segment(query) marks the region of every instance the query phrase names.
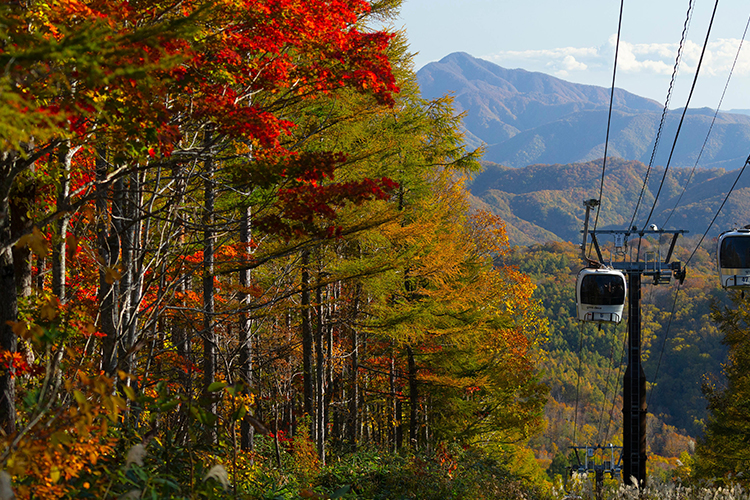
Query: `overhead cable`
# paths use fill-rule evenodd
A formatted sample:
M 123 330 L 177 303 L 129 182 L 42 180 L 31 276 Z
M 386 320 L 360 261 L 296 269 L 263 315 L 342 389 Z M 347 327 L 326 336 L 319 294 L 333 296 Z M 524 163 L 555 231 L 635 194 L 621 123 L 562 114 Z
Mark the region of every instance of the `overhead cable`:
M 660 184 L 653 202 L 651 210 L 643 226 L 644 227 L 648 226 L 656 206 L 668 172 L 679 135 L 691 100 L 696 86 L 697 81 L 705 54 L 718 5 L 719 0 L 716 0 L 708 28 L 701 53 L 696 69 L 695 74 L 688 98 L 683 110 L 669 155 Z
M 607 158 L 608 146 L 614 97 L 615 87 L 615 82 L 620 41 L 623 14 L 624 0 L 621 0 L 617 33 L 612 81 L 607 124 L 605 139 L 605 144 L 599 195 L 598 199 L 600 202 L 597 207 L 597 209 L 593 229 L 596 230 L 598 224 L 599 216 L 602 204 L 601 202 L 602 198 L 605 173 Z
M 666 227 L 666 225 L 676 210 L 690 182 L 707 144 L 709 139 L 718 114 L 722 104 L 742 48 L 750 23 L 750 16 L 747 22 L 732 65 L 719 102 L 717 106 L 712 120 L 705 139 L 683 189 L 669 215 L 661 226 L 662 227 Z
M 575 404 L 574 423 L 573 443 L 575 444 L 576 440 L 576 436 L 578 427 L 578 419 L 580 380 L 582 365 L 583 336 L 583 322 L 580 322 L 579 337 L 578 363 Z
M 743 166 L 740 170 L 734 182 L 722 203 L 686 262 L 685 266 L 686 268 L 699 248 L 721 211 L 723 207 L 739 181 L 745 169 L 750 162 L 750 157 L 749 155 Z M 665 348 L 669 335 L 678 297 L 681 287 L 678 285 L 666 330 L 664 339 L 662 344 L 658 361 L 652 384 L 655 384 L 658 377 L 660 367 Z M 652 388 L 647 405 L 648 406 L 654 391 Z M 750 24 L 750 20 L 747 22 Z
M 667 94 L 658 128 L 642 188 L 635 207 L 630 223 L 627 227 L 633 227 L 633 225 L 646 189 L 657 150 L 660 143 L 661 136 L 668 111 L 676 78 L 680 65 L 682 53 L 686 39 L 694 9 L 694 2 L 690 0 L 689 3 L 679 45 Z
M 610 357 L 607 375 L 605 379 L 604 394 L 605 403 L 608 399 L 608 393 L 611 379 L 614 369 L 615 359 L 619 360 L 622 356 L 619 352 L 615 355 L 615 344 L 617 341 L 618 333 L 616 324 L 613 334 L 613 344 L 610 351 Z M 597 434 L 598 438 L 597 443 L 605 442 L 607 435 L 601 436 L 604 419 L 606 412 L 604 408 L 602 408 Z M 615 382 L 613 389 L 613 398 L 616 398 L 617 394 L 617 385 Z M 625 344 L 623 344 L 623 351 L 625 348 Z M 623 365 L 620 362 L 620 367 Z M 609 430 L 609 423 L 607 428 Z
M 719 208 L 703 234 L 695 248 L 686 262 L 685 267 L 689 264 L 695 254 L 706 236 L 716 220 L 719 214 L 723 208 L 729 197 L 732 193 L 743 173 L 750 162 L 750 157 L 749 155 L 743 166 L 740 170 L 734 182 Z
M 681 200 L 694 173 L 709 139 L 718 114 L 727 90 L 742 48 L 750 23 L 750 17 L 749 17 L 743 32 L 733 63 L 731 67 L 721 96 L 705 139 L 692 170 L 678 199 L 667 218 L 662 225 L 664 228 L 675 211 Z M 667 341 L 668 341 L 672 323 L 681 286 L 678 285 L 669 319 L 660 351 L 660 353 L 652 383 L 652 387 L 648 399 L 647 406 L 650 406 L 650 402 L 656 389 L 659 372 Z M 734 189 L 745 168 L 750 160 L 749 156 L 720 207 L 687 261 L 685 267 L 690 262 L 716 219 L 718 215 Z
M 652 381 L 652 388 L 649 394 L 647 402 L 647 407 L 649 407 L 651 399 L 656 388 L 656 382 L 658 378 L 660 367 L 665 350 L 666 345 L 668 340 L 672 322 L 674 315 L 679 294 L 681 288 L 681 284 L 678 284 L 675 294 L 673 303 L 661 348 L 655 372 Z
M 627 358 L 627 350 L 628 338 L 626 335 L 623 340 L 622 350 L 622 354 L 620 362 L 620 366 L 618 371 L 617 380 L 622 380 L 623 373 L 623 367 L 625 366 Z M 609 430 L 611 425 L 614 420 L 613 414 L 615 405 L 617 398 L 618 394 L 616 390 L 613 394 L 612 403 L 609 413 L 609 418 L 606 430 L 604 434 L 605 439 L 609 434 Z

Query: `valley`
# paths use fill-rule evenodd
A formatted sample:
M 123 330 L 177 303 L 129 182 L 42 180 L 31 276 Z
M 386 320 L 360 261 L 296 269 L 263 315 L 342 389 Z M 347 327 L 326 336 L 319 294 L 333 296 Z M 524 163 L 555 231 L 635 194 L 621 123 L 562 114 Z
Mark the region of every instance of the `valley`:
M 729 306 L 731 295 L 719 287 L 715 272 L 715 241 L 721 231 L 750 224 L 750 178 L 741 175 L 750 142 L 750 117 L 740 112 L 716 114 L 710 109 L 690 109 L 668 170 L 664 171 L 681 110 L 670 110 L 661 133 L 661 147 L 653 150 L 663 106 L 618 88 L 615 93 L 609 153 L 606 165 L 602 161 L 610 89 L 570 83 L 545 74 L 504 68 L 459 52 L 422 67 L 417 76 L 425 98 L 452 95 L 455 113 L 462 113 L 466 145 L 483 149 L 482 170 L 465 181 L 473 209 L 490 211 L 502 219 L 513 251 L 497 263 L 514 266 L 531 277 L 549 325 L 549 335 L 543 345 L 542 380 L 551 390 L 545 412 L 546 429 L 529 443 L 541 464 L 552 471 L 567 460 L 571 445 L 622 444 L 622 376 L 626 360 L 623 343 L 627 337 L 627 324 L 600 327 L 580 324 L 575 318 L 575 275 L 583 265 L 579 249 L 584 221 L 584 200 L 599 199 L 602 205 L 596 219 L 597 229 L 619 229 L 655 223 L 658 228 L 686 230 L 675 248 L 675 260 L 690 261 L 685 284 L 642 285 L 643 362 L 648 384 L 648 441 L 651 467 L 667 477 L 677 466 L 678 457 L 692 454 L 709 416 L 703 386 L 721 383 L 728 352 L 718 325 L 712 321 L 712 312 Z M 631 259 L 633 249 L 666 253 L 669 237 L 630 240 Z M 612 242 L 601 240 L 606 259 L 622 259 L 612 254 Z

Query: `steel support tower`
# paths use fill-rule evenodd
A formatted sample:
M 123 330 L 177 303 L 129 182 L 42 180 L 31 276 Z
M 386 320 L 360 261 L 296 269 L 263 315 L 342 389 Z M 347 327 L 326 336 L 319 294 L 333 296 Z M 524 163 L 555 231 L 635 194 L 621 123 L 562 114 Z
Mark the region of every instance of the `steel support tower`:
M 637 271 L 628 271 L 628 360 L 623 382 L 623 470 L 625 481 L 630 482 L 632 477 L 636 478 L 639 484 L 646 479 L 646 421 L 647 411 L 646 388 L 646 378 L 641 363 L 641 321 L 640 310 L 641 288 L 641 274 Z
M 570 468 L 570 473 L 587 474 L 594 473 L 596 486 L 596 498 L 601 499 L 603 491 L 604 475 L 609 474 L 611 478 L 620 478 L 622 468 L 620 462 L 622 455 L 622 447 L 614 446 L 610 444 L 607 446 L 570 446 L 575 452 L 577 463 Z M 583 462 L 578 451 L 585 451 Z M 597 456 L 597 452 L 603 452 L 605 457 Z M 609 452 L 609 460 L 605 460 L 606 456 L 606 452 Z M 615 450 L 618 450 L 618 457 L 615 456 Z
M 687 231 L 681 230 L 638 230 L 634 228 L 630 230 L 594 230 L 589 233 L 600 263 L 625 272 L 628 278 L 628 361 L 623 383 L 623 439 L 622 470 L 625 482 L 631 482 L 633 477 L 639 486 L 645 484 L 647 455 L 646 428 L 647 407 L 646 396 L 646 379 L 641 363 L 641 318 L 640 309 L 642 277 L 652 277 L 654 285 L 670 283 L 673 277 L 683 282 L 685 274 L 680 262 L 670 262 L 678 236 Z M 671 233 L 672 239 L 666 258 L 662 261 L 660 252 L 646 252 L 642 261 L 637 255 L 635 262 L 621 261 L 605 262 L 597 238 L 598 234 L 612 234 L 615 239 L 615 250 L 620 249 L 626 255 L 622 248 L 626 247 L 628 238 L 632 235 L 642 238 L 648 234 L 660 236 Z M 583 248 L 585 252 L 585 238 Z

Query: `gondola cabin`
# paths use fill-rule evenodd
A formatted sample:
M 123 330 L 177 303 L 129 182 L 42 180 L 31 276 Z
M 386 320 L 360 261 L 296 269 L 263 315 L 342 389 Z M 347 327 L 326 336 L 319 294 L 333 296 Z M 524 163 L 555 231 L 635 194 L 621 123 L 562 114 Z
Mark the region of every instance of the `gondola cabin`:
M 576 293 L 578 317 L 580 321 L 604 323 L 618 323 L 622 320 L 627 288 L 626 279 L 623 272 L 608 268 L 584 268 L 578 273 Z
M 746 289 L 750 288 L 750 229 L 742 228 L 724 232 L 719 236 L 717 252 L 719 273 L 722 287 L 732 289 Z

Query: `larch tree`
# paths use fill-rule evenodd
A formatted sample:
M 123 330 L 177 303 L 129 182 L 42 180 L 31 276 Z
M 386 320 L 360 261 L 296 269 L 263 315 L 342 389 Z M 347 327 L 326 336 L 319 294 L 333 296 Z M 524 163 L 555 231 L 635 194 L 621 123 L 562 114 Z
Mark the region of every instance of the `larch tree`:
M 493 256 L 504 251 L 502 231 L 494 219 L 472 218 L 460 178 L 478 168 L 478 151 L 466 151 L 450 99 L 422 100 L 404 38 L 369 26 L 369 22 L 390 16 L 400 0 L 196 1 L 191 2 L 62 0 L 2 6 L 9 22 L 0 27 L 4 73 L 0 78 L 2 206 L 0 225 L 0 356 L 6 368 L 0 375 L 0 420 L 6 432 L 3 459 L 11 474 L 42 477 L 60 473 L 51 458 L 112 456 L 113 436 L 147 445 L 153 436 L 181 458 L 192 481 L 197 453 L 253 448 L 254 431 L 273 435 L 279 464 L 284 433 L 298 433 L 303 414 L 309 415 L 311 447 L 323 463 L 329 451 L 376 443 L 395 449 L 403 446 L 403 413 L 409 411 L 411 443 L 429 448 L 439 439 L 520 436 L 536 425 L 543 391 L 534 378 L 535 341 L 545 330 L 531 299 L 531 284 L 511 268 L 491 266 Z M 39 356 L 31 364 L 16 352 L 18 339 Z M 51 497 L 68 491 L 62 479 L 44 491 Z M 81 460 L 73 460 L 66 480 L 82 474 Z M 14 376 L 26 376 L 15 396 Z M 446 413 L 434 412 L 438 397 Z
M 19 240 L 31 248 L 44 246 L 44 234 L 30 234 L 33 224 L 45 230 L 53 220 L 61 220 L 58 232 L 65 233 L 69 216 L 95 199 L 98 232 L 99 294 L 98 328 L 103 332 L 102 367 L 107 374 L 134 371 L 133 356 L 144 345 L 138 333 L 152 330 L 170 292 L 188 277 L 156 276 L 154 269 L 170 272 L 168 264 L 186 251 L 167 251 L 174 241 L 157 215 L 168 210 L 172 188 L 183 180 L 164 176 L 165 170 L 184 173 L 197 157 L 215 156 L 217 150 L 232 160 L 233 177 L 254 177 L 273 196 L 276 215 L 265 219 L 267 234 L 306 231 L 307 211 L 331 212 L 324 202 L 308 207 L 305 202 L 318 194 L 330 201 L 382 196 L 384 184 L 367 180 L 317 189 L 313 179 L 328 175 L 338 159 L 328 152 L 300 157 L 282 143 L 295 124 L 283 116 L 289 107 L 312 96 L 347 87 L 371 94 L 386 105 L 396 90 L 384 52 L 391 35 L 357 30 L 358 17 L 370 10 L 366 1 L 337 2 L 333 10 L 324 2 L 285 4 L 274 2 L 195 2 L 179 6 L 149 2 L 113 3 L 67 1 L 58 6 L 32 2 L 29 6 L 2 6 L 9 22 L 3 28 L 4 95 L 3 176 L 2 263 L 9 286 L 3 287 L 1 343 L 10 354 L 16 350 L 16 334 L 27 326 L 11 327 L 18 319 L 12 246 Z M 90 169 L 71 197 L 66 175 L 40 179 L 41 190 L 60 182 L 59 198 L 18 234 L 11 233 L 11 221 L 21 222 L 21 215 L 12 216 L 9 201 L 22 173 L 34 169 L 38 160 L 58 155 L 66 168 Z M 0 417 L 9 432 L 14 431 L 13 374 L 6 371 Z M 56 292 L 64 299 L 65 253 L 56 245 L 54 269 Z M 209 127 L 212 132 L 211 149 L 195 142 Z M 236 151 L 252 147 L 255 153 L 242 164 Z M 196 177 L 186 179 L 185 189 L 191 192 Z M 58 234 L 54 239 L 66 242 L 68 234 Z M 182 227 L 191 222 L 188 208 Z M 73 230 L 83 235 L 83 223 Z M 207 163 L 224 161 L 220 155 Z
M 745 475 L 749 472 L 748 463 L 750 456 L 747 444 L 750 439 L 750 430 L 747 423 L 750 418 L 750 380 L 747 375 L 750 361 L 750 304 L 736 291 L 732 296 L 732 307 L 724 307 L 714 306 L 711 317 L 717 323 L 724 336 L 723 342 L 729 349 L 728 362 L 724 369 L 726 381 L 706 380 L 703 387 L 710 413 L 705 426 L 705 434 L 697 443 L 693 473 L 695 478 L 716 480 L 720 482 L 735 481 L 746 484 Z

